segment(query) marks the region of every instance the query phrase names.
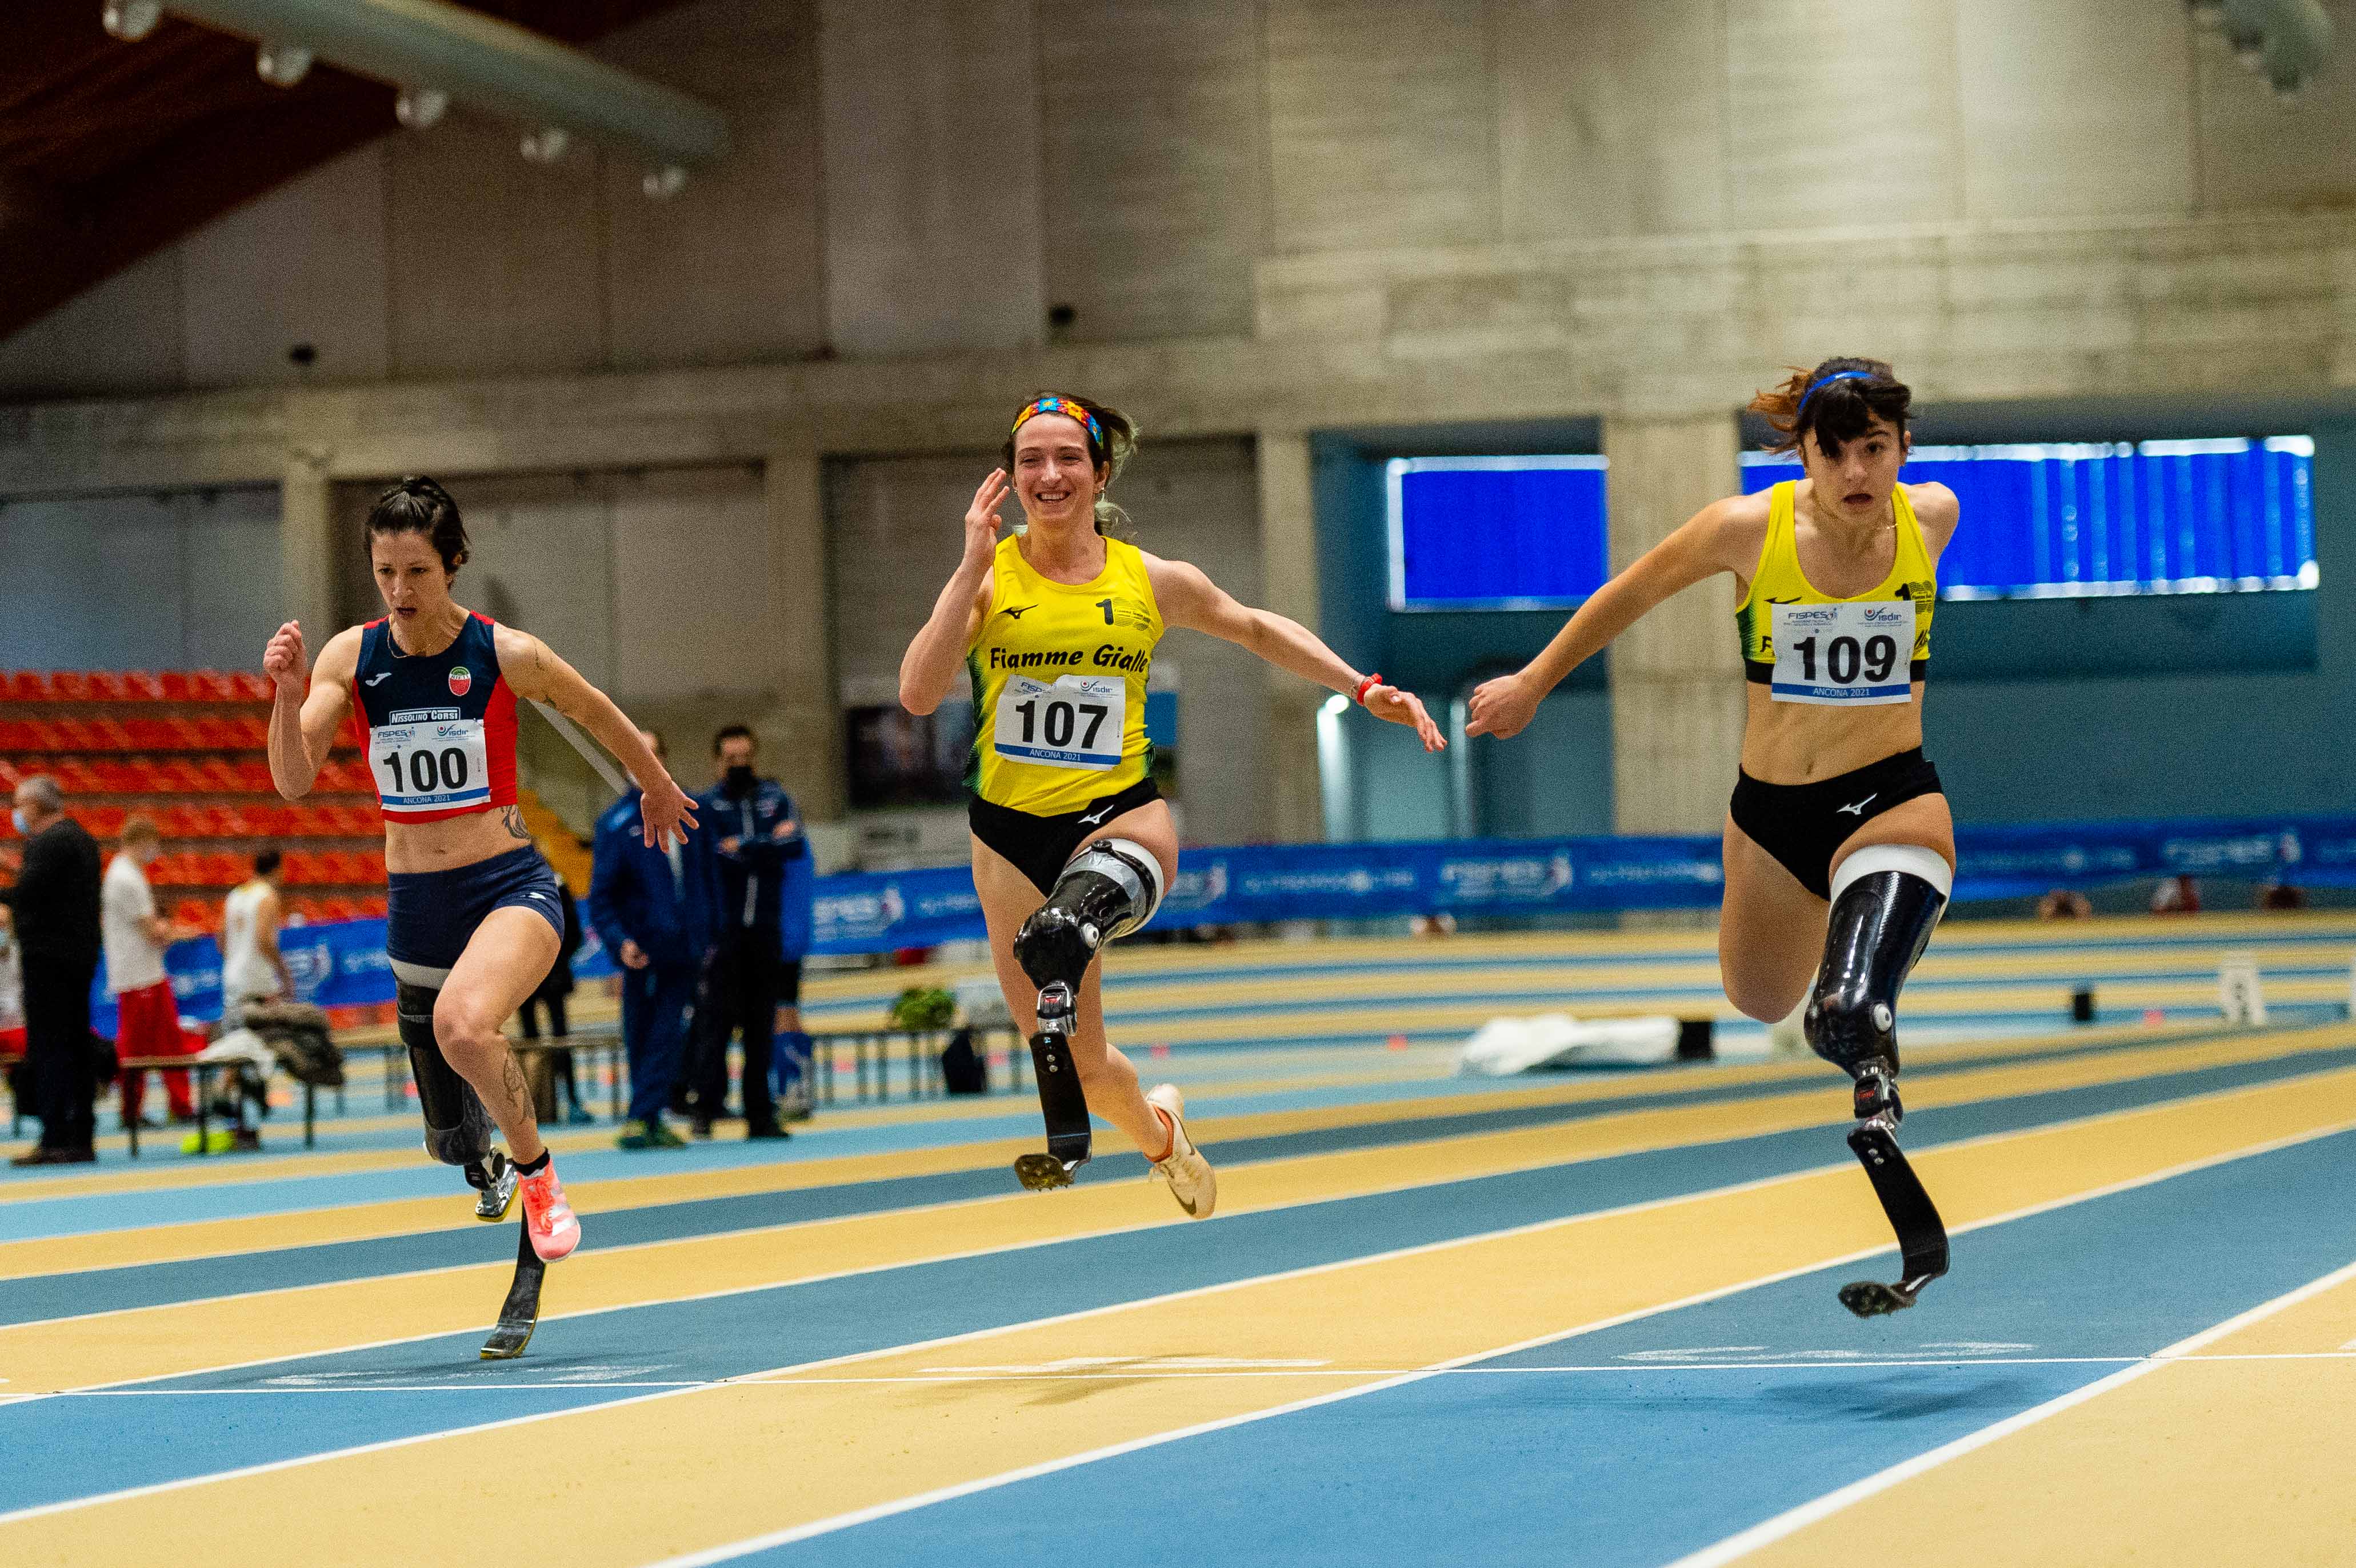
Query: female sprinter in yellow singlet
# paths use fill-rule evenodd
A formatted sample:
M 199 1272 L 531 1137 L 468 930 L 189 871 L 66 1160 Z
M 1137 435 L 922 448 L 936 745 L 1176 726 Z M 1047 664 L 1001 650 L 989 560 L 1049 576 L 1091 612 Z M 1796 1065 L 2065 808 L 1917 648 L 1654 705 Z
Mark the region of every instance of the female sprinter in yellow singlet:
M 1944 485 L 1897 482 L 1909 446 L 1910 392 L 1880 360 L 1835 358 L 1752 401 L 1783 436 L 1774 450 L 1800 454 L 1805 478 L 1708 506 L 1591 596 L 1522 671 L 1484 683 L 1473 695 L 1467 733 L 1511 736 L 1526 725 L 1545 693 L 1659 602 L 1720 571 L 1734 575 L 1741 596 L 1736 616 L 1750 686 L 1740 766 L 1723 836 L 1725 886 L 1719 940 L 1722 983 L 1730 1001 L 1752 1018 L 1782 1020 L 1805 997 L 1804 1030 L 1814 1050 L 1852 1075 L 1858 1127 L 1849 1136 L 1904 1244 L 1905 1276 L 1897 1286 L 1849 1285 L 1841 1299 L 1861 1316 L 1902 1307 L 1947 1265 L 1944 1231 L 1891 1136 L 1901 1116 L 1893 1009 L 1952 890 L 1954 822 L 1936 773 L 1922 753 L 1922 711 L 1939 558 L 1959 522 L 1957 498 Z
M 1215 1176 L 1185 1132 L 1182 1094 L 1169 1083 L 1144 1094 L 1132 1064 L 1106 1039 L 1096 953 L 1103 942 L 1143 926 L 1177 871 L 1177 841 L 1171 812 L 1151 779 L 1144 710 L 1151 660 L 1166 628 L 1189 628 L 1239 644 L 1274 664 L 1355 699 L 1379 717 L 1416 728 L 1429 751 L 1445 744 L 1417 697 L 1355 671 L 1297 622 L 1237 603 L 1192 565 L 1151 555 L 1101 528 L 1122 516 L 1104 494 L 1135 446 L 1134 427 L 1118 411 L 1090 401 L 1049 394 L 1018 413 L 999 468 L 982 482 L 965 518 L 963 557 L 902 662 L 901 702 L 915 714 L 933 713 L 964 665 L 973 688 L 978 732 L 969 785 L 973 871 L 999 978 L 1013 1017 L 1038 1016 L 1034 1049 L 1050 1152 L 1016 1162 L 1026 1186 L 1061 1186 L 1087 1155 L 1091 1110 L 1130 1136 L 1189 1216 L 1207 1218 L 1215 1205 Z M 1001 541 L 997 534 L 1010 476 L 1027 525 Z

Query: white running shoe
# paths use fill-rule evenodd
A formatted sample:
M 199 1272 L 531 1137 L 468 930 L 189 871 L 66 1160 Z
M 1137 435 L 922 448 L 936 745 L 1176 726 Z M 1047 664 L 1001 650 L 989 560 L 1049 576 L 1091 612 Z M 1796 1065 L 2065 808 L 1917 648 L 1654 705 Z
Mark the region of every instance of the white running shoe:
M 1217 1187 L 1215 1171 L 1189 1137 L 1183 1122 L 1184 1098 L 1175 1084 L 1163 1083 L 1146 1094 L 1147 1102 L 1169 1117 L 1172 1132 L 1172 1150 L 1166 1158 L 1152 1163 L 1152 1174 L 1167 1183 L 1179 1206 L 1193 1219 L 1209 1219 L 1215 1207 Z

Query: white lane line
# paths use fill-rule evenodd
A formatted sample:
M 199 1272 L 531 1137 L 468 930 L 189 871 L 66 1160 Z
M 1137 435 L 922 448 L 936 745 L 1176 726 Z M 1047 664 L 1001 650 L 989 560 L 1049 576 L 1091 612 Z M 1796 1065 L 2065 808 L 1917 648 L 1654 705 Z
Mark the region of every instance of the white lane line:
M 1426 1368 L 1320 1368 L 1293 1370 L 1155 1370 L 1039 1373 L 912 1374 L 869 1378 L 771 1376 L 712 1380 L 637 1380 L 551 1381 L 542 1383 L 398 1383 L 220 1389 L 79 1391 L 53 1396 L 59 1399 L 256 1398 L 403 1394 L 564 1393 L 615 1390 L 684 1390 L 730 1387 L 797 1388 L 924 1386 L 1007 1383 L 1398 1378 L 1408 1376 L 1498 1378 L 1541 1376 L 1664 1374 L 1718 1372 L 1832 1372 L 2074 1365 L 2128 1366 L 2149 1362 L 2356 1361 L 2356 1351 L 2220 1355 L 2136 1355 L 1948 1359 L 1867 1359 L 1808 1362 L 1779 1361 L 1643 1365 L 1608 1363 L 1541 1366 L 1444 1366 Z
M 931 1348 L 972 1343 L 1012 1333 L 1104 1316 L 1162 1304 L 1208 1296 L 1280 1281 L 1311 1277 L 1370 1264 L 1432 1253 L 1502 1239 L 1526 1236 L 1596 1221 L 1793 1184 L 1826 1171 L 1847 1169 L 1847 1165 L 1823 1166 L 1564 1217 L 1462 1237 L 1453 1238 L 1096 1306 L 1018 1323 L 996 1326 L 786 1366 L 749 1376 L 745 1380 L 766 1380 Z M 1631 1312 L 1565 1330 L 1551 1332 L 1512 1346 L 1489 1348 L 1375 1385 L 1353 1389 L 1186 1431 L 1165 1434 L 997 1477 L 987 1478 L 951 1492 L 904 1500 L 862 1517 L 844 1516 L 802 1528 L 792 1539 L 842 1528 L 869 1517 L 880 1518 L 973 1490 L 979 1490 L 1143 1447 L 1248 1421 L 1262 1419 L 1414 1380 L 1430 1373 L 1601 1330 L 1895 1251 L 1895 1242 L 1822 1259 L 1668 1303 Z M 654 1390 L 626 1399 L 551 1412 L 540 1412 L 277 1460 L 0 1512 L 0 1525 L 254 1476 L 279 1473 L 316 1464 L 391 1451 L 455 1437 L 508 1429 L 576 1414 L 598 1412 L 678 1397 L 716 1385 L 698 1385 Z M 2334 1136 L 2356 1128 L 2354 1119 L 2201 1159 L 1988 1219 L 1951 1228 L 1952 1236 L 2144 1187 L 2208 1168 Z M 2135 1107 L 2008 1133 L 1987 1134 L 1941 1146 L 1962 1147 L 2109 1120 L 2123 1116 L 2273 1088 L 2294 1079 L 2213 1091 L 2158 1106 Z M 678 1562 L 717 1562 L 775 1543 L 766 1537 Z M 122 1387 L 115 1384 L 38 1396 L 25 1402 Z M 976 1250 L 974 1256 L 1051 1244 L 1044 1240 L 1005 1248 Z M 307 1357 L 272 1357 L 241 1364 L 249 1367 L 311 1358 Z M 894 1264 L 844 1271 L 843 1274 L 869 1273 L 903 1266 Z M 423 1335 L 380 1342 L 387 1345 L 445 1337 L 442 1335 Z M 702 1300 L 745 1293 L 740 1289 L 709 1293 Z M 575 1316 L 589 1316 L 623 1307 L 596 1308 Z
M 1719 1568 L 1908 1480 L 2135 1381 L 2173 1361 L 2244 1359 L 2198 1357 L 2199 1349 L 2356 1278 L 2355 1262 L 2308 1283 L 2191 1336 L 2113 1374 L 1924 1453 L 1755 1525 L 1712 1546 L 1676 1560 L 1666 1568 Z
M 940 1503 L 1156 1446 L 1398 1388 L 1488 1360 L 1717 1300 L 1897 1250 L 1893 1243 L 1777 1272 L 1671 1302 L 1447 1360 L 1369 1383 L 1125 1442 L 851 1511 L 715 1548 L 659 1561 L 648 1568 L 698 1568 Z M 1951 1228 L 1950 1235 L 1964 1234 L 2167 1181 L 2190 1174 L 2342 1133 L 2356 1127 L 2354 1120 L 2197 1160 Z M 2181 1356 L 2240 1324 L 2238 1319 L 2158 1352 Z M 1790 1178 L 1772 1178 L 1718 1190 L 1727 1192 L 1759 1189 Z M 1663 1199 L 1609 1212 L 1637 1212 L 1680 1200 Z M 1516 1228 L 1498 1235 L 1525 1234 L 1571 1220 Z M 1428 1246 L 1368 1258 L 1367 1262 L 1435 1250 Z M 2104 1381 L 2136 1375 L 2149 1368 L 2131 1366 Z M 1973 1144 L 2012 1134 L 1992 1134 L 1962 1142 Z M 1335 1265 L 1322 1265 L 1297 1274 L 1325 1273 Z M 2105 1112 L 2089 1122 L 2122 1113 Z

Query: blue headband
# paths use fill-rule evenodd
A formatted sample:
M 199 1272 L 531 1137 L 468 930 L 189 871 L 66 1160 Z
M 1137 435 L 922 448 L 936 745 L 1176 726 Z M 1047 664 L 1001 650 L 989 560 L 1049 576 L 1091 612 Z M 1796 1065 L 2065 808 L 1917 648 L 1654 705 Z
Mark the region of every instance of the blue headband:
M 1873 380 L 1876 372 L 1858 370 L 1848 370 L 1830 373 L 1819 379 L 1807 387 L 1795 408 L 1794 418 L 1795 427 L 1809 400 L 1821 389 L 1835 382 L 1854 380 Z

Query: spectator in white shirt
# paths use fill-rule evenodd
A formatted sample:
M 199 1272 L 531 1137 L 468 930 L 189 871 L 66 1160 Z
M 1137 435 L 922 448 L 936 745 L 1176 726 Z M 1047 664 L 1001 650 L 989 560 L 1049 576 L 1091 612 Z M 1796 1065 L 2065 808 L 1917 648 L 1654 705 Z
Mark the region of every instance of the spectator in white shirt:
M 171 943 L 194 934 L 159 916 L 145 869 L 161 853 L 160 832 L 153 819 L 135 814 L 124 821 L 120 847 L 102 879 L 102 926 L 108 988 L 118 1007 L 117 1054 L 120 1059 L 187 1054 L 178 1021 L 177 1000 L 165 967 L 165 950 Z M 120 1079 L 122 1119 L 126 1127 L 141 1120 L 145 1072 L 125 1069 Z M 195 1112 L 184 1072 L 167 1073 L 166 1087 L 175 1115 L 186 1119 Z

